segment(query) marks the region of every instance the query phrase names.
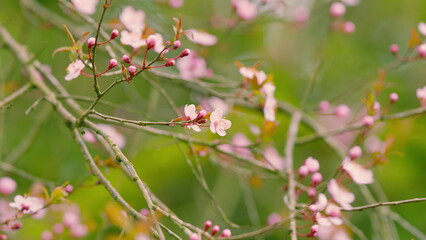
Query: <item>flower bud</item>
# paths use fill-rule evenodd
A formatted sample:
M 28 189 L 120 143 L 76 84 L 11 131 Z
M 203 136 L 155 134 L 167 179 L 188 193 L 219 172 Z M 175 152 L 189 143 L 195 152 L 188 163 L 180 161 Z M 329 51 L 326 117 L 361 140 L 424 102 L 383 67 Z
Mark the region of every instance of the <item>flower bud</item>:
M 318 110 L 322 112 L 326 111 L 330 108 L 330 104 L 329 102 L 324 100 L 325 101 L 321 101 L 318 106 Z
M 96 41 L 97 40 L 93 37 L 91 37 L 87 40 L 87 44 L 89 49 L 93 47 L 95 45 Z
M 362 124 L 366 127 L 367 127 L 371 126 L 374 122 L 375 121 L 374 117 L 368 115 L 366 116 L 362 119 Z
M 179 57 L 184 57 L 190 55 L 191 51 L 189 49 L 185 49 L 180 53 Z
M 133 77 L 135 75 L 136 71 L 136 67 L 134 66 L 129 66 L 128 71 L 131 77 L 132 76 Z
M 393 44 L 389 47 L 391 48 L 389 49 L 392 55 L 396 55 L 399 51 L 399 46 L 397 44 Z
M 128 55 L 123 55 L 122 57 L 122 61 L 130 64 L 131 62 L 131 61 Z
M 420 56 L 422 57 L 426 57 L 426 43 L 424 43 L 422 44 L 417 47 L 417 51 Z
M 198 113 L 197 119 L 201 119 L 204 118 L 207 114 L 208 113 L 204 110 L 200 110 Z
M 208 220 L 208 222 L 207 220 L 204 224 L 204 231 L 206 231 L 212 226 L 212 222 Z
M 199 235 L 195 233 L 191 233 L 189 237 L 189 240 L 200 240 L 199 236 L 197 236 Z
M 10 195 L 11 194 L 16 190 L 17 186 L 16 181 L 11 178 L 7 177 L 3 177 L 1 178 L 0 179 L 0 194 L 6 195 Z
M 181 47 L 181 41 L 180 40 L 176 40 L 173 44 L 173 49 L 176 49 Z
M 390 102 L 393 103 L 397 102 L 399 98 L 398 94 L 396 93 L 391 93 L 389 97 L 390 98 Z
M 304 164 L 308 169 L 309 173 L 313 173 L 317 172 L 320 168 L 320 164 L 319 164 L 318 160 L 315 159 L 311 157 L 309 157 L 305 160 Z
M 117 36 L 118 38 L 119 33 L 117 29 L 116 29 L 112 30 L 110 37 L 110 40 L 112 40 L 116 38 Z
M 317 172 L 315 173 L 311 176 L 311 185 L 313 186 L 317 186 L 323 179 L 322 175 L 320 174 L 322 173 Z
M 356 27 L 354 23 L 352 22 L 347 22 L 343 23 L 343 29 L 342 27 L 343 33 L 347 34 L 351 34 L 355 31 Z
M 157 39 L 156 38 L 154 35 L 150 35 L 146 40 L 147 51 L 148 50 L 149 50 L 155 47 Z
M 220 227 L 218 225 L 214 225 L 212 229 L 211 234 L 213 236 L 218 232 L 220 231 Z
M 341 17 L 345 14 L 346 10 L 346 9 L 345 5 L 339 2 L 334 2 L 330 7 L 330 16 L 334 18 L 337 18 Z
M 68 184 L 68 185 L 64 187 L 64 191 L 68 193 L 69 194 L 73 192 L 74 190 L 73 186 Z
M 298 173 L 300 177 L 304 177 L 308 175 L 309 173 L 309 171 L 308 167 L 307 167 L 304 165 L 303 165 L 298 169 Z
M 348 154 L 352 161 L 353 160 L 359 158 L 362 154 L 362 150 L 359 146 L 355 146 L 350 149 Z
M 372 109 L 374 112 L 378 112 L 380 110 L 381 106 L 379 102 L 374 102 Z
M 310 198 L 314 198 L 317 194 L 317 192 L 315 188 L 309 188 L 307 192 L 307 193 Z
M 334 111 L 336 116 L 339 117 L 343 118 L 349 116 L 351 112 L 350 108 L 347 105 L 343 104 L 338 106 L 337 106 Z
M 231 230 L 227 229 L 224 229 L 221 234 L 221 236 L 227 238 L 227 237 L 231 237 L 232 233 L 231 234 Z
M 117 66 L 118 62 L 117 64 L 117 60 L 113 59 L 110 59 L 109 62 L 108 69 L 111 69 Z
M 165 63 L 165 67 L 168 67 L 176 65 L 175 64 L 175 60 L 169 60 Z

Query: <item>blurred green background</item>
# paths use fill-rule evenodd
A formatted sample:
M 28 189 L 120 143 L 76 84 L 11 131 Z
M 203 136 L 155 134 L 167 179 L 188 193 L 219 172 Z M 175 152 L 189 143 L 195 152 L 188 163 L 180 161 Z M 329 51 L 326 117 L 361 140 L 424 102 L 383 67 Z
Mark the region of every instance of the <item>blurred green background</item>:
M 274 75 L 277 98 L 299 106 L 310 77 L 321 52 L 324 60 L 311 96 L 308 101 L 308 113 L 316 117 L 314 112 L 319 101 L 328 99 L 333 104 L 348 104 L 355 111 L 362 106 L 361 100 L 377 79 L 376 70 L 395 60 L 388 50 L 391 43 L 399 44 L 402 53 L 407 50 L 411 29 L 415 29 L 418 23 L 426 20 L 426 2 L 421 0 L 391 0 L 361 1 L 358 6 L 348 8 L 345 19 L 356 24 L 355 34 L 329 33 L 328 1 L 314 1 L 308 21 L 304 28 L 262 12 L 254 22 L 239 22 L 231 29 L 211 27 L 211 17 L 215 14 L 227 16 L 231 13 L 230 0 L 186 0 L 182 9 L 172 9 L 163 1 L 113 1 L 111 9 L 106 13 L 106 22 L 118 18 L 123 6 L 129 5 L 146 12 L 148 24 L 167 39 L 173 36 L 171 18 L 182 14 L 184 28 L 203 29 L 219 37 L 219 43 L 212 47 L 200 47 L 184 39 L 182 46 L 198 50 L 218 76 L 225 76 L 236 84 L 243 81 L 233 61 L 239 61 L 248 66 L 262 60 L 261 70 Z M 84 160 L 63 121 L 46 102 L 42 102 L 26 116 L 24 112 L 41 96 L 36 90 L 13 102 L 11 107 L 0 111 L 0 159 L 6 159 L 24 139 L 30 139 L 28 150 L 16 160 L 16 167 L 59 185 L 66 181 L 77 184 L 89 175 Z M 150 135 L 143 132 L 119 128 L 128 141 L 124 150 L 153 191 L 181 218 L 201 228 L 204 221 L 209 219 L 223 227 L 227 226 L 214 209 L 189 169 L 179 149 L 173 139 Z M 0 0 L 0 22 L 43 63 L 51 66 L 52 72 L 71 93 L 77 95 L 94 96 L 90 79 L 83 77 L 67 82 L 63 80 L 69 59 L 66 53 L 59 53 L 52 59 L 52 53 L 56 48 L 70 44 L 63 29 L 41 17 L 37 9 L 24 7 L 34 2 L 72 23 L 68 27 L 86 31 L 93 31 L 86 23 L 55 1 L 28 1 Z M 388 200 L 399 200 L 425 196 L 426 142 L 426 117 L 419 116 L 407 119 L 390 121 L 374 132 L 382 140 L 391 135 L 396 138 L 388 164 L 375 169 L 376 184 L 381 186 Z M 275 212 L 285 215 L 286 209 L 282 200 L 284 183 L 276 180 L 264 180 L 258 185 L 251 184 L 249 179 L 241 178 L 205 158 L 201 158 L 207 181 L 220 204 L 233 221 L 243 225 L 265 225 L 268 214 Z M 161 96 L 144 78 L 150 78 L 161 86 L 179 107 L 199 101 L 200 94 L 183 84 L 147 74 L 129 84 L 122 84 L 112 90 L 104 99 L 122 106 L 118 109 L 100 105 L 97 109 L 102 112 L 140 120 L 149 118 L 167 121 L 177 116 Z M 404 65 L 387 73 L 384 90 L 378 99 L 385 107 L 390 92 L 398 92 L 400 99 L 390 110 L 391 114 L 420 106 L 414 91 L 426 84 L 426 63 L 422 60 Z M 69 199 L 81 207 L 82 219 L 94 228 L 85 239 L 103 239 L 97 230 L 106 222 L 103 213 L 106 203 L 112 200 L 102 186 L 78 189 Z M 6 48 L 0 45 L 0 94 L 2 98 L 27 81 L 17 60 Z M 306 157 L 313 156 L 321 162 L 321 171 L 327 180 L 341 161 L 321 140 L 296 147 L 295 165 L 300 166 Z M 227 117 L 234 123 L 226 138 L 230 139 L 235 133 L 244 132 L 253 142 L 255 138 L 248 128 L 250 124 L 261 126 L 263 117 L 253 111 L 235 108 Z M 123 195 L 137 209 L 146 207 L 136 188 L 117 170 L 109 169 L 106 174 Z M 426 231 L 424 216 L 426 204 L 422 202 L 392 207 L 392 209 L 420 230 Z M 39 239 L 41 232 L 51 226 L 52 222 L 24 219 L 24 227 L 11 239 Z M 376 230 L 369 215 L 373 210 L 348 214 L 351 220 L 371 240 Z M 275 135 L 265 141 L 278 149 L 282 155 L 289 118 L 284 113 L 278 113 L 279 126 Z M 28 192 L 33 182 L 0 170 L 0 176 L 7 175 L 17 180 L 20 194 Z M 286 227 L 256 239 L 287 239 Z M 399 239 L 417 239 L 397 224 Z M 216 138 L 206 130 L 194 137 L 212 140 Z M 103 159 L 106 155 L 96 144 L 91 151 Z M 362 196 L 358 194 L 354 206 L 366 204 Z M 107 55 L 100 51 L 100 59 L 107 61 Z M 311 133 L 305 126 L 300 135 Z M 98 20 L 100 10 L 91 17 Z M 249 204 L 254 204 L 257 210 L 253 212 Z M 247 230 L 233 230 L 234 235 Z M 177 126 L 173 131 L 182 132 Z M 357 194 L 357 187 L 350 185 Z

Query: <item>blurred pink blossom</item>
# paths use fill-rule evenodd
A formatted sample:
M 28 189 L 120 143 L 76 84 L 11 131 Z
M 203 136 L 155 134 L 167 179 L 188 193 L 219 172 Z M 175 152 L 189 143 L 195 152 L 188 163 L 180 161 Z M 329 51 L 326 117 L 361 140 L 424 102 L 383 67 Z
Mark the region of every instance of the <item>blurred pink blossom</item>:
M 85 65 L 81 60 L 77 60 L 69 64 L 67 68 L 66 67 L 67 75 L 65 76 L 65 80 L 69 81 L 78 77 L 83 69 L 84 69 Z
M 190 120 L 194 120 L 197 119 L 198 115 L 196 108 L 194 104 L 189 104 L 191 105 L 185 105 L 184 110 L 185 116 L 189 118 Z M 197 132 L 200 132 L 201 130 L 199 126 L 192 123 L 188 124 L 190 125 L 187 125 L 188 128 L 193 130 Z
M 240 74 L 246 78 L 251 79 L 252 79 L 255 77 L 256 77 L 258 85 L 260 86 L 267 78 L 267 76 L 264 71 L 258 71 L 257 69 L 248 67 L 241 67 L 239 70 Z
M 51 231 L 47 230 L 46 230 L 42 232 L 41 237 L 42 240 L 53 240 L 54 238 L 54 237 Z
M 257 7 L 256 3 L 252 2 L 248 0 L 233 0 L 232 3 L 232 5 L 235 9 L 239 17 L 245 20 L 250 20 L 256 18 L 257 14 Z
M 277 213 L 273 213 L 269 215 L 267 219 L 267 223 L 268 225 L 272 225 L 276 223 L 278 223 L 282 221 L 282 217 Z
M 351 207 L 351 203 L 355 200 L 355 197 L 353 193 L 346 190 L 338 185 L 337 181 L 335 179 L 331 179 L 328 184 L 327 187 L 328 191 L 332 197 L 335 202 L 339 204 L 344 208 L 349 208 Z
M 11 178 L 7 177 L 3 177 L 1 178 L 0 179 L 0 194 L 6 195 L 10 195 L 11 194 L 16 190 L 17 186 L 16 181 Z
M 421 21 L 418 25 L 418 30 L 422 35 L 426 36 L 426 23 L 422 22 Z
M 223 100 L 219 98 L 215 97 L 210 97 L 208 98 L 204 98 L 202 99 L 200 104 L 203 108 L 204 109 L 209 112 L 209 111 L 213 111 L 215 109 L 220 108 L 223 110 L 223 114 L 227 114 L 229 112 L 230 108 L 229 104 L 227 103 Z
M 370 184 L 374 182 L 373 173 L 370 169 L 366 169 L 364 168 L 359 164 L 355 162 L 348 159 L 345 159 L 342 165 L 342 168 L 345 172 L 349 173 L 348 174 L 356 184 Z
M 264 152 L 264 156 L 267 162 L 275 169 L 279 170 L 283 170 L 285 167 L 285 162 L 284 158 L 280 156 L 277 150 L 273 147 L 266 147 L 263 152 Z
M 211 77 L 213 74 L 212 70 L 207 68 L 206 60 L 201 57 L 198 57 L 196 53 L 193 51 L 190 55 L 184 58 L 179 59 L 176 66 L 180 73 L 180 77 L 185 80 L 190 80 L 196 78 L 198 78 Z
M 119 18 L 120 20 L 127 29 L 131 32 L 137 32 L 142 33 L 145 27 L 145 13 L 141 10 L 136 10 L 132 7 L 131 6 L 127 6 L 125 7 L 124 7 L 121 13 Z
M 41 198 L 28 196 L 25 197 L 20 195 L 16 195 L 14 198 L 14 202 L 10 203 L 10 207 L 15 208 L 21 211 L 25 214 L 32 213 L 34 213 L 42 209 L 44 205 L 43 201 Z
M 326 197 L 323 193 L 319 193 L 317 201 L 313 204 L 309 205 L 308 209 L 314 212 L 318 212 L 322 211 L 327 207 L 328 201 Z
M 121 36 L 120 40 L 122 44 L 131 46 L 132 47 L 136 49 L 146 45 L 146 43 L 145 39 L 142 38 L 142 32 L 137 31 L 129 32 L 126 30 L 125 30 L 121 32 Z
M 308 169 L 310 173 L 314 173 L 318 171 L 320 169 L 320 165 L 318 161 L 318 160 L 315 159 L 311 157 L 309 157 L 305 160 L 304 164 Z
M 348 234 L 343 226 L 341 226 L 331 225 L 327 227 L 325 226 L 319 226 L 317 231 L 317 235 L 318 239 L 323 240 L 351 240 L 351 238 Z
M 420 101 L 422 106 L 425 107 L 426 107 L 426 86 L 422 87 L 424 88 L 420 88 L 416 90 L 416 95 L 419 100 Z
M 169 0 L 168 2 L 170 7 L 175 8 L 179 8 L 183 6 L 184 2 L 184 0 Z
M 209 46 L 215 45 L 217 42 L 217 37 L 204 31 L 200 31 L 195 29 L 188 29 L 187 31 L 191 33 L 187 35 L 189 40 L 200 45 Z
M 81 238 L 87 235 L 88 233 L 88 227 L 86 225 L 82 224 L 78 224 L 71 226 L 70 230 L 71 232 L 71 236 L 75 238 Z
M 98 127 L 102 130 L 106 132 L 106 134 L 110 136 L 115 143 L 119 148 L 124 148 L 126 141 L 125 137 L 113 127 L 111 125 L 103 124 L 97 124 Z M 97 141 L 95 135 L 89 131 L 85 131 L 83 138 L 84 140 L 90 143 L 94 143 Z
M 99 1 L 100 0 L 71 0 L 72 3 L 76 9 L 78 11 L 84 14 L 90 15 L 96 12 L 96 7 Z

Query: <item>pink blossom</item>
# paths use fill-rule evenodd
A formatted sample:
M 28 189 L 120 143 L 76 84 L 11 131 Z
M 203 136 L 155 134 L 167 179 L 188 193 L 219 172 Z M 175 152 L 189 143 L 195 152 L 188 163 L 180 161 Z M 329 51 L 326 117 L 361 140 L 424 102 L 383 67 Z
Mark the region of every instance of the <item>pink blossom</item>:
M 119 148 L 124 148 L 124 147 L 126 144 L 126 138 L 119 132 L 113 126 L 105 124 L 97 124 L 98 127 L 111 137 L 111 138 Z
M 198 57 L 196 53 L 192 52 L 189 56 L 178 60 L 177 65 L 176 65 L 178 70 L 179 70 L 181 78 L 186 80 L 190 80 L 196 78 L 212 77 L 212 70 L 207 68 L 207 66 L 206 62 L 202 57 Z
M 392 44 L 389 49 L 389 51 L 392 53 L 390 54 L 396 55 L 399 51 L 399 46 L 396 44 Z
M 170 7 L 175 8 L 179 8 L 183 6 L 184 2 L 184 0 L 169 0 L 168 2 Z
M 95 143 L 97 140 L 95 136 L 92 132 L 88 131 L 85 131 L 83 135 L 82 136 L 85 141 L 91 143 Z
M 350 21 L 343 23 L 342 29 L 343 31 L 343 33 L 348 34 L 352 34 L 356 29 L 356 25 L 352 22 L 348 22 Z
M 362 122 L 363 125 L 367 127 L 371 126 L 371 124 L 372 126 L 375 120 L 373 116 L 365 115 L 367 116 L 363 117 Z
M 267 75 L 263 71 L 259 71 L 256 69 L 248 67 L 241 67 L 239 70 L 240 74 L 245 77 L 249 79 L 253 79 L 255 76 L 258 84 L 259 85 L 260 85 L 267 79 Z
M 343 226 L 329 225 L 331 226 L 319 226 L 318 228 L 317 235 L 318 239 L 323 240 L 351 240 L 351 238 L 348 234 Z
M 424 57 L 426 57 L 426 43 L 424 43 L 422 44 L 417 46 L 417 49 L 416 49 L 419 55 L 419 56 Z
M 344 118 L 349 116 L 351 112 L 351 110 L 347 105 L 343 104 L 339 105 L 335 108 L 335 112 L 334 110 L 336 116 L 339 117 Z
M 220 237 L 222 237 L 226 238 L 231 237 L 232 233 L 230 229 L 224 229 L 221 234 Z
M 145 13 L 141 10 L 135 10 L 133 7 L 129 6 L 125 6 L 123 10 L 120 15 L 120 20 L 127 29 L 132 32 L 137 32 L 142 33 L 145 27 Z
M 63 225 L 69 228 L 70 228 L 75 225 L 80 224 L 80 216 L 79 218 L 80 213 L 79 213 L 78 209 L 69 209 L 71 210 L 67 210 L 63 215 L 62 219 Z
M 248 147 L 248 146 L 252 144 L 250 140 L 242 133 L 236 133 L 232 138 L 232 144 L 234 145 L 232 151 L 230 152 L 235 152 L 239 154 L 248 158 L 253 158 L 253 155 L 251 151 Z
M 236 9 L 236 13 L 237 13 L 239 17 L 245 20 L 250 20 L 256 18 L 257 14 L 257 7 L 256 3 L 252 2 L 248 0 L 233 0 L 232 2 L 232 6 Z
M 422 35 L 426 36 L 426 23 L 422 22 L 421 21 L 418 25 L 418 30 Z
M 42 232 L 41 236 L 42 240 L 53 240 L 53 236 L 54 237 L 51 231 L 47 230 L 46 230 Z
M 323 177 L 321 173 L 317 172 L 315 172 L 311 177 L 311 185 L 313 186 L 317 186 L 323 179 Z
M 16 190 L 17 186 L 16 181 L 11 178 L 7 177 L 3 177 L 1 178 L 0 179 L 0 194 L 6 195 L 10 195 L 11 194 Z
M 331 179 L 328 184 L 327 187 L 328 191 L 332 197 L 335 202 L 339 204 L 344 208 L 349 208 L 351 207 L 351 203 L 355 200 L 355 197 L 353 193 L 346 190 L 338 185 L 337 181 L 335 179 Z
M 223 110 L 223 114 L 227 114 L 229 112 L 230 108 L 229 104 L 223 100 L 219 98 L 215 97 L 212 97 L 208 98 L 203 98 L 200 105 L 207 111 L 212 111 L 215 109 L 220 108 Z
M 339 207 L 336 205 L 332 203 L 328 203 L 327 208 L 326 206 L 325 213 L 329 216 L 335 217 L 339 217 L 341 216 L 341 212 L 340 207 Z M 334 224 L 337 225 L 341 225 L 339 224 Z
M 346 9 L 345 5 L 340 2 L 334 2 L 330 7 L 330 16 L 334 18 L 338 18 L 343 16 L 345 14 L 346 10 Z
M 150 36 L 155 36 L 155 44 L 154 51 L 158 53 L 159 53 L 163 50 L 165 46 L 164 45 L 164 41 L 162 35 L 160 33 L 156 33 Z
M 315 159 L 311 157 L 309 157 L 305 160 L 304 164 L 308 169 L 310 173 L 314 173 L 318 171 L 320 169 L 320 165 L 318 161 L 318 160 Z
M 267 219 L 267 223 L 268 225 L 272 225 L 278 223 L 282 221 L 282 217 L 277 213 L 273 213 L 269 215 Z
M 264 113 L 265 120 L 273 122 L 274 120 L 275 122 L 275 110 L 277 107 L 277 101 L 275 98 L 271 97 L 267 97 L 265 100 L 263 111 Z
M 87 235 L 88 233 L 88 227 L 86 225 L 82 224 L 78 224 L 71 226 L 71 229 L 70 227 L 72 237 L 77 238 L 81 238 Z
M 305 6 L 298 6 L 298 7 L 294 9 L 293 20 L 297 23 L 302 24 L 307 22 L 310 16 L 310 9 Z
M 69 64 L 67 68 L 66 67 L 67 75 L 65 76 L 65 80 L 69 81 L 78 77 L 83 69 L 84 69 L 85 65 L 81 60 L 77 60 Z
M 200 238 L 198 234 L 196 233 L 191 233 L 189 237 L 189 240 L 200 240 Z
M 425 86 L 422 88 L 417 89 L 416 93 L 417 97 L 421 103 L 422 106 L 425 107 L 426 107 L 426 86 Z
M 361 166 L 361 165 L 355 162 L 348 159 L 345 159 L 347 160 L 343 162 L 342 167 L 343 170 L 348 173 L 348 174 L 356 184 L 370 184 L 374 182 L 373 173 L 370 169 L 366 169 Z
M 64 230 L 64 225 L 61 223 L 57 223 L 53 225 L 53 231 L 57 234 L 61 234 Z
M 309 174 L 309 170 L 307 166 L 303 165 L 298 169 L 298 175 L 299 173 L 300 177 L 304 177 L 308 175 Z
M 9 204 L 11 208 L 16 208 L 21 211 L 25 214 L 32 213 L 34 213 L 42 209 L 44 205 L 43 200 L 37 197 L 33 197 L 29 196 L 25 197 L 20 195 L 18 195 L 14 197 L 14 202 L 13 202 Z
M 317 201 L 313 204 L 312 204 L 308 207 L 309 209 L 310 210 L 314 212 L 318 212 L 322 211 L 327 207 L 328 201 L 326 197 L 323 193 L 319 193 Z
M 218 225 L 214 225 L 212 228 L 211 234 L 213 237 L 216 233 L 220 231 L 220 227 Z
M 379 102 L 374 102 L 372 109 L 374 112 L 378 112 L 380 110 L 381 106 Z
M 187 116 L 190 120 L 194 120 L 197 119 L 198 115 L 198 113 L 194 104 L 189 104 L 191 105 L 185 105 L 184 111 L 186 118 Z M 188 128 L 193 130 L 197 132 L 200 132 L 201 130 L 199 126 L 194 124 L 194 123 L 189 124 L 191 125 L 187 125 Z
M 132 47 L 136 49 L 146 45 L 146 41 L 143 39 L 142 38 L 142 33 L 139 31 L 127 32 L 129 31 L 125 30 L 121 32 L 121 36 L 120 40 L 122 44 L 131 46 Z
M 318 110 L 321 112 L 323 112 L 327 111 L 330 107 L 330 103 L 327 101 L 324 100 L 320 102 L 318 106 Z
M 225 130 L 229 129 L 231 126 L 231 121 L 228 120 L 223 118 L 222 109 L 218 108 L 220 109 L 217 109 L 211 113 L 210 118 L 211 123 L 210 126 L 210 130 L 214 133 L 216 133 L 221 136 L 225 136 L 226 134 Z
M 285 163 L 284 158 L 280 156 L 276 149 L 273 147 L 268 147 L 264 149 L 264 156 L 267 162 L 275 169 L 279 170 L 283 170 L 285 167 Z
M 343 220 L 339 217 L 326 216 L 318 212 L 315 215 L 315 219 L 319 226 L 325 227 L 329 227 L 335 225 L 341 225 L 343 222 Z
M 217 37 L 204 31 L 200 31 L 195 29 L 188 29 L 187 31 L 192 33 L 188 35 L 189 40 L 200 45 L 209 46 L 215 45 L 217 42 Z
M 397 93 L 391 93 L 389 97 L 391 103 L 394 103 L 398 101 L 399 99 L 399 97 Z
M 149 235 L 142 233 L 138 234 L 137 234 L 134 239 L 135 240 L 149 240 L 151 239 Z M 200 239 L 196 239 L 194 240 L 198 240 Z M 191 237 L 190 240 L 192 240 Z
M 311 198 L 313 198 L 317 195 L 317 191 L 316 188 L 311 188 L 313 187 L 309 188 L 307 191 L 307 195 Z
M 96 12 L 96 7 L 98 3 L 99 0 L 71 0 L 72 3 L 76 9 L 78 11 L 84 14 L 90 15 Z

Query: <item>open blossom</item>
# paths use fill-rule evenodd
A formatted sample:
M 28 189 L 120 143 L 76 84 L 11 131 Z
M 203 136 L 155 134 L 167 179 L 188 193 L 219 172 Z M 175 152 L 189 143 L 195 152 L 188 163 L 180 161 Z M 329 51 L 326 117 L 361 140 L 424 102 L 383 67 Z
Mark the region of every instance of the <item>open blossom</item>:
M 312 203 L 309 207 L 309 211 L 310 210 L 314 212 L 319 212 L 325 210 L 326 206 L 327 208 L 328 201 L 326 197 L 323 193 L 321 193 L 318 195 L 318 199 L 313 205 Z
M 256 3 L 252 2 L 248 0 L 233 0 L 232 3 L 232 5 L 235 9 L 239 17 L 245 20 L 250 20 L 256 18 L 257 14 L 257 7 Z
M 126 6 L 121 13 L 119 18 L 120 20 L 127 29 L 132 32 L 141 32 L 144 30 L 145 26 L 145 13 L 141 10 L 136 10 L 132 7 L 130 6 Z
M 346 231 L 344 227 L 340 225 L 340 226 L 335 225 L 331 225 L 329 226 L 319 226 L 317 231 L 317 235 L 318 239 L 323 240 L 351 240 L 351 238 Z
M 217 42 L 217 37 L 213 35 L 203 31 L 201 31 L 194 29 L 189 29 L 186 31 L 193 33 L 188 35 L 189 40 L 200 45 L 209 46 L 215 45 Z
M 264 84 L 260 91 L 264 93 L 266 97 L 265 98 L 264 108 L 263 108 L 265 120 L 270 121 L 275 121 L 275 110 L 277 107 L 277 101 L 274 97 L 275 87 L 273 84 L 268 82 L 269 83 Z
M 90 15 L 96 12 L 96 7 L 98 3 L 99 0 L 71 0 L 72 3 L 76 9 L 78 11 L 84 14 Z
M 216 133 L 221 136 L 225 136 L 226 134 L 225 130 L 229 129 L 231 126 L 231 121 L 223 118 L 223 116 L 222 109 L 218 108 L 220 109 L 217 109 L 211 113 L 210 118 L 211 123 L 210 126 L 210 130 L 214 133 Z
M 417 97 L 419 100 L 421 102 L 422 106 L 426 107 L 426 85 L 425 87 L 417 89 L 416 93 Z
M 198 78 L 211 77 L 213 74 L 212 70 L 207 68 L 207 64 L 205 60 L 201 57 L 198 57 L 196 53 L 193 50 L 190 55 L 186 57 L 179 59 L 176 65 L 176 66 L 180 73 L 180 76 L 182 79 L 189 80 L 196 78 Z
M 164 48 L 164 41 L 162 35 L 160 33 L 156 33 L 151 36 L 155 36 L 155 42 L 154 51 L 158 53 L 160 53 Z
M 200 105 L 207 111 L 212 111 L 215 109 L 220 108 L 223 110 L 223 114 L 227 114 L 230 108 L 229 104 L 223 100 L 219 98 L 215 97 L 211 97 L 207 98 L 203 98 L 201 101 Z
M 132 47 L 136 49 L 146 45 L 146 43 L 145 39 L 142 39 L 142 32 L 137 31 L 129 32 L 126 30 L 125 30 L 121 32 L 121 36 L 120 40 L 122 44 L 131 46 Z
M 361 165 L 355 162 L 348 159 L 345 159 L 345 160 L 342 165 L 342 169 L 349 175 L 356 184 L 370 184 L 374 182 L 373 174 L 372 170 L 363 168 Z
M 332 197 L 335 202 L 339 204 L 344 208 L 349 208 L 351 207 L 351 203 L 355 200 L 355 197 L 353 193 L 346 190 L 338 185 L 337 181 L 335 179 L 331 179 L 328 184 L 327 187 L 328 191 Z
M 15 208 L 16 208 L 21 211 L 25 214 L 30 213 L 34 213 L 42 209 L 43 207 L 43 200 L 37 197 L 29 197 L 31 196 L 26 197 L 19 195 L 18 195 L 14 197 L 14 202 L 10 203 L 10 207 Z
M 280 156 L 276 149 L 273 147 L 268 147 L 264 149 L 264 156 L 266 161 L 275 169 L 279 170 L 283 170 L 285 167 L 285 162 L 284 158 Z
M 84 64 L 81 60 L 77 60 L 69 64 L 67 68 L 66 67 L 67 75 L 65 76 L 65 80 L 69 81 L 78 77 L 83 69 L 84 69 L 85 65 Z
M 267 75 L 263 72 L 265 71 L 259 71 L 256 69 L 248 67 L 241 67 L 239 70 L 240 74 L 245 77 L 249 79 L 253 79 L 255 76 L 258 84 L 259 85 L 260 85 L 267 79 Z
M 190 104 L 192 105 L 185 105 L 184 111 L 186 118 L 187 116 L 190 120 L 194 120 L 197 119 L 198 115 L 196 108 L 194 104 Z M 197 125 L 191 124 L 186 126 L 190 129 L 193 129 L 194 131 L 199 132 L 201 131 L 200 127 Z

